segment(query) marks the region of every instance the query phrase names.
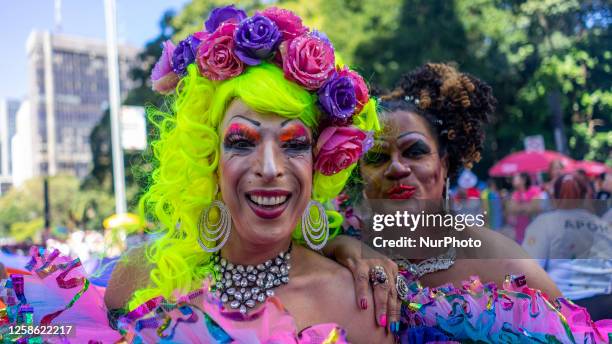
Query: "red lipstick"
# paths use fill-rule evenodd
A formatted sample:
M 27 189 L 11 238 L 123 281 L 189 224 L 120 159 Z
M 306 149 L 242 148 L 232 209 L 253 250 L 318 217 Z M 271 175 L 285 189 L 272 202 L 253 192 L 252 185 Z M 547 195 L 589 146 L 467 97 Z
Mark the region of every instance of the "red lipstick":
M 289 198 L 291 197 L 291 193 L 284 190 L 267 190 L 261 189 L 247 192 L 246 194 L 247 202 L 252 211 L 258 216 L 265 219 L 273 219 L 279 217 L 284 212 L 287 207 Z
M 387 194 L 389 199 L 409 199 L 413 197 L 417 190 L 416 187 L 407 185 L 399 184 L 387 190 L 386 194 Z

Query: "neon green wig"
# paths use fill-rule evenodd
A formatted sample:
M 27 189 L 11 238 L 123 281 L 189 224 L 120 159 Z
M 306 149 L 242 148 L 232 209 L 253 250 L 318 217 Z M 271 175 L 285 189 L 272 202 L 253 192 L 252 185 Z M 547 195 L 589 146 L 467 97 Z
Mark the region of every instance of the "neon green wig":
M 149 109 L 149 118 L 158 129 L 160 136 L 152 145 L 157 166 L 152 175 L 152 183 L 140 201 L 140 210 L 143 216 L 159 221 L 159 238 L 152 242 L 147 249 L 147 258 L 153 265 L 148 286 L 135 292 L 128 307 L 132 309 L 153 297 L 161 295 L 172 300 L 179 293 L 185 293 L 200 287 L 204 278 L 210 277 L 215 278 L 209 253 L 202 250 L 198 243 L 198 223 L 201 212 L 218 196 L 217 171 L 221 145 L 217 130 L 232 99 L 238 98 L 255 111 L 263 113 L 274 113 L 287 118 L 297 118 L 313 130 L 317 127 L 319 112 L 316 95 L 285 79 L 282 70 L 272 64 L 264 63 L 258 66 L 249 67 L 240 76 L 221 82 L 211 81 L 199 74 L 195 64 L 188 66 L 188 74 L 180 81 L 177 94 L 171 101 L 172 114 L 155 109 Z M 325 204 L 338 195 L 343 188 L 354 166 L 348 168 L 329 177 L 315 172 L 313 179 L 313 199 Z M 378 124 L 374 101 L 370 100 L 359 115 L 354 118 L 354 124 L 364 130 L 378 130 Z M 331 235 L 335 235 L 343 218 L 335 211 L 327 210 Z M 301 230 L 297 227 L 293 234 L 294 240 L 301 241 Z M 216 243 L 208 243 L 211 247 Z

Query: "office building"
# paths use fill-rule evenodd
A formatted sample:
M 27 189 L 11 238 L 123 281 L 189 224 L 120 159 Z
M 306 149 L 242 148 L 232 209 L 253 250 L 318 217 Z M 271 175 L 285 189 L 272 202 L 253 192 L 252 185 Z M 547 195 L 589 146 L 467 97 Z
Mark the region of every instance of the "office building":
M 12 139 L 16 132 L 16 120 L 17 112 L 21 103 L 16 100 L 0 99 L 0 195 L 6 192 L 10 187 L 12 182 L 11 177 L 13 173 L 11 151 L 12 153 Z
M 30 122 L 30 134 L 24 134 L 22 139 L 28 140 L 32 138 L 31 172 L 33 176 L 45 175 L 70 174 L 81 178 L 87 175 L 91 167 L 92 156 L 89 144 L 89 137 L 91 130 L 99 121 L 108 107 L 109 95 L 106 56 L 106 42 L 101 40 L 35 31 L 30 34 L 27 42 L 29 102 L 31 117 L 23 123 Z M 138 49 L 128 46 L 119 46 L 119 66 L 121 94 L 123 99 L 134 85 L 129 76 L 129 71 L 137 61 Z

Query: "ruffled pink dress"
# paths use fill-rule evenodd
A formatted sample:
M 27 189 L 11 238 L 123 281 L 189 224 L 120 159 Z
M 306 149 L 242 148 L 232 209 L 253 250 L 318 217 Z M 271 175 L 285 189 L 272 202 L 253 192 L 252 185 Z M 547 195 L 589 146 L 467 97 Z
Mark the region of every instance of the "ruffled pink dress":
M 347 343 L 345 331 L 333 323 L 317 324 L 298 332 L 294 319 L 285 309 L 278 298 L 270 297 L 259 309 L 244 317 L 240 312 L 228 310 L 213 293 L 209 292 L 208 282 L 201 288 L 182 297 L 175 303 L 168 303 L 161 297 L 154 298 L 121 317 L 118 322 L 118 330 L 114 330 L 109 324 L 101 290 L 97 289 L 86 279 L 79 260 L 61 256 L 55 251 L 51 253 L 33 248 L 31 261 L 27 267 L 31 274 L 22 275 L 12 274 L 9 279 L 0 282 L 0 343 L 163 343 L 263 343 L 267 344 L 294 343 L 335 343 L 340 344 Z M 15 334 L 17 327 L 22 325 L 43 325 L 72 326 L 70 335 L 25 335 Z
M 402 328 L 410 328 L 425 326 L 437 328 L 454 340 L 490 343 L 612 343 L 612 320 L 608 319 L 593 322 L 585 309 L 564 298 L 559 298 L 553 301 L 540 291 L 528 287 L 524 276 L 509 276 L 501 289 L 493 283 L 484 284 L 476 277 L 463 283 L 460 289 L 450 284 L 435 288 L 422 287 L 418 282 L 413 282 L 409 287 L 409 292 L 403 301 Z
M 293 318 L 284 308 L 278 298 L 270 298 L 256 310 L 247 316 L 227 309 L 209 289 L 207 282 L 201 288 L 179 298 L 177 303 L 168 303 L 161 297 L 154 298 L 118 319 L 118 331 L 109 326 L 102 290 L 95 289 L 86 278 L 78 260 L 34 249 L 31 261 L 27 267 L 31 274 L 13 275 L 7 280 L 0 281 L 0 343 L 182 343 L 347 343 L 347 333 L 336 324 L 318 324 L 298 332 Z M 591 321 L 587 311 L 562 298 L 551 301 L 539 291 L 527 287 L 523 278 L 511 278 L 501 289 L 492 284 L 482 284 L 476 277 L 459 288 L 449 285 L 436 288 L 423 288 L 416 282 L 410 285 L 402 306 L 401 328 L 396 338 L 401 343 L 481 342 L 486 343 L 612 343 L 612 320 Z M 18 335 L 10 332 L 18 325 L 72 325 L 73 333 L 66 335 Z

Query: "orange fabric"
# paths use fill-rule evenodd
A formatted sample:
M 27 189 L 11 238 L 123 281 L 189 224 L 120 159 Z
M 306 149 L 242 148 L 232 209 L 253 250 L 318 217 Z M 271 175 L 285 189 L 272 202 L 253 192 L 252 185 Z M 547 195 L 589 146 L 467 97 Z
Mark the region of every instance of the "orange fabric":
M 31 273 L 27 271 L 23 270 L 6 267 L 5 269 L 7 273 L 8 277 L 9 276 L 12 274 L 18 274 L 27 275 L 31 275 Z

